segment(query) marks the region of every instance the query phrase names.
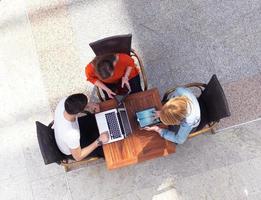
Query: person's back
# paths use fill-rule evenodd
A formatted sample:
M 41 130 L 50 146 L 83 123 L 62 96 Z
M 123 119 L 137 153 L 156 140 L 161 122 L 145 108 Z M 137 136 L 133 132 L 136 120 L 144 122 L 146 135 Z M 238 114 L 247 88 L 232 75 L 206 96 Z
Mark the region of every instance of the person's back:
M 168 129 L 157 127 L 159 126 L 145 127 L 146 130 L 151 131 L 155 131 L 159 133 L 161 137 L 178 144 L 181 144 L 185 142 L 192 130 L 198 126 L 200 122 L 200 107 L 197 99 L 195 95 L 190 90 L 186 88 L 178 87 L 173 94 L 172 98 L 168 100 L 168 102 L 164 104 L 161 110 L 156 113 L 158 118 L 159 117 L 163 124 L 168 125 Z
M 80 146 L 80 134 L 78 120 L 76 120 L 73 122 L 67 120 L 64 116 L 65 106 L 64 108 L 65 99 L 67 98 L 63 98 L 58 104 L 55 111 L 54 124 L 55 137 L 56 141 L 57 144 L 62 153 L 66 155 L 71 155 L 70 149 L 74 149 Z
M 173 94 L 172 98 L 184 96 L 188 98 L 189 100 L 189 104 L 187 107 L 187 114 L 183 122 L 181 123 L 186 123 L 187 125 L 193 127 L 191 128 L 195 128 L 199 125 L 200 121 L 201 114 L 200 113 L 200 107 L 198 101 L 196 97 L 189 88 L 178 87 Z

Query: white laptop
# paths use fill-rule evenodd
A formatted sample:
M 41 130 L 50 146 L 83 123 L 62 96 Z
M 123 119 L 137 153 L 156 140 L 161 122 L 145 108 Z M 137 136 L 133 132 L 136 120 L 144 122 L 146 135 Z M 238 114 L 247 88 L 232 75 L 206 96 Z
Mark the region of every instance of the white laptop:
M 98 128 L 100 134 L 106 131 L 108 131 L 109 135 L 109 139 L 108 143 L 109 143 L 121 140 L 128 136 L 132 131 L 131 127 L 125 106 L 124 106 L 120 108 L 117 108 L 95 114 L 95 116 Z

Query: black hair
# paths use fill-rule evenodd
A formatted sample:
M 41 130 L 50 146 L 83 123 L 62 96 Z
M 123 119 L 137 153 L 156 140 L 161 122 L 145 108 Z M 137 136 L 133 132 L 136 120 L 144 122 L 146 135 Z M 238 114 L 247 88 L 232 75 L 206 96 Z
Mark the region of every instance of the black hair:
M 77 114 L 83 111 L 88 102 L 88 100 L 87 96 L 82 93 L 77 93 L 79 94 L 74 94 L 69 96 L 65 101 L 64 105 L 65 107 L 65 111 L 69 114 Z

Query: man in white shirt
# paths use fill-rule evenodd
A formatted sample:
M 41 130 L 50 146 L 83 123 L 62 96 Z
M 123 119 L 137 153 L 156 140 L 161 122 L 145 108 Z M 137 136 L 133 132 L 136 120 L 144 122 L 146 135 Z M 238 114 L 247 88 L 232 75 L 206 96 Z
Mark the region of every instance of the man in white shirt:
M 92 103 L 88 103 L 88 98 L 84 94 L 80 93 L 78 94 L 74 94 L 62 99 L 58 104 L 55 111 L 54 124 L 54 129 L 56 142 L 58 147 L 62 153 L 69 156 L 70 154 L 75 160 L 79 161 L 83 159 L 88 155 L 97 156 L 103 156 L 103 152 L 101 146 L 104 142 L 105 144 L 108 140 L 108 133 L 106 132 L 99 135 L 99 134 L 95 118 L 93 114 L 78 118 L 79 114 L 86 109 L 96 112 L 98 112 L 99 108 L 98 104 Z

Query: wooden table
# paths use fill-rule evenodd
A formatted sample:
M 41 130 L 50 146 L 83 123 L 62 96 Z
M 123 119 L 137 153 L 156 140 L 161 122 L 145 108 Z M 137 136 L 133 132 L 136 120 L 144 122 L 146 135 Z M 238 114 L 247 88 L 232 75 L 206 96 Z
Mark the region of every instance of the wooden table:
M 128 115 L 133 132 L 133 133 L 123 140 L 108 144 L 103 145 L 104 155 L 105 153 L 105 158 L 108 169 L 114 169 L 133 164 L 139 163 L 139 162 L 167 155 L 175 152 L 176 148 L 175 144 L 164 139 L 160 137 L 158 133 L 151 131 L 140 130 L 136 121 L 135 116 L 135 112 L 143 110 L 147 108 L 154 107 L 158 110 L 162 107 L 158 90 L 155 88 L 146 91 L 133 94 L 128 96 L 125 100 L 125 104 Z M 101 111 L 105 111 L 116 107 L 116 100 L 107 100 L 109 101 L 101 102 L 100 105 Z

